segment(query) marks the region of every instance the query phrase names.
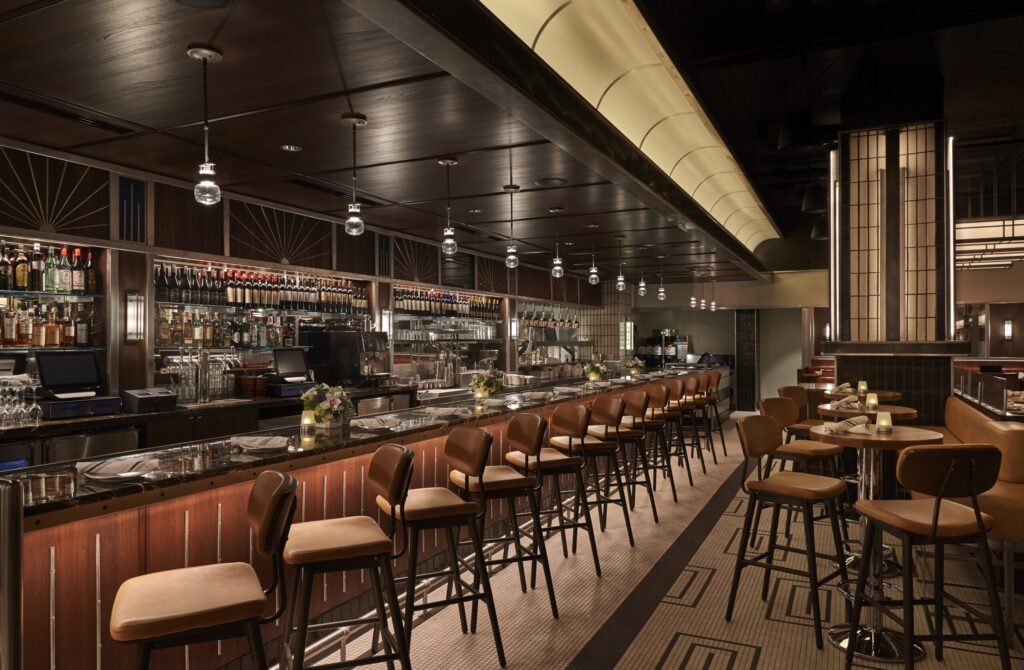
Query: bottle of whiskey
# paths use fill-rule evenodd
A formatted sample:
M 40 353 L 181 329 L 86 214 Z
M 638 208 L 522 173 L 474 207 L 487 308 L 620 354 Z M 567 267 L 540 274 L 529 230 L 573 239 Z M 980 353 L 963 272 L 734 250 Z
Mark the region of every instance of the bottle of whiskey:
M 19 248 L 17 251 L 14 263 L 14 290 L 26 291 L 29 290 L 30 282 L 30 263 L 28 258 L 23 249 Z
M 71 304 L 65 304 L 63 316 L 61 323 L 61 330 L 60 343 L 62 347 L 73 347 L 75 344 L 75 324 L 71 316 Z
M 32 340 L 31 347 L 41 348 L 46 346 L 46 319 L 40 307 L 37 305 L 33 318 Z
M 13 267 L 10 260 L 7 249 L 6 242 L 0 239 L 0 291 L 7 291 L 13 289 Z
M 52 305 L 49 318 L 45 327 L 45 346 L 50 347 L 60 346 L 61 334 L 61 329 L 57 314 L 57 307 Z
M 23 303 L 17 313 L 17 341 L 19 346 L 31 346 L 32 340 L 33 325 L 34 325 L 31 312 L 27 308 L 27 304 Z
M 85 310 L 84 305 L 78 305 L 75 321 L 75 345 L 79 347 L 88 347 L 90 344 L 90 325 L 86 319 L 84 314 Z
M 33 244 L 32 255 L 30 261 L 30 290 L 36 292 L 43 292 L 45 288 L 44 274 L 45 262 L 40 248 L 40 244 L 37 242 Z

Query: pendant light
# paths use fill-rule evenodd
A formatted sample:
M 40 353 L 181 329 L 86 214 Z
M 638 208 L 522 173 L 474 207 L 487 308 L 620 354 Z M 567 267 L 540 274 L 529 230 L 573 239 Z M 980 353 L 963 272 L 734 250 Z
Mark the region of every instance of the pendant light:
M 666 291 L 663 284 L 663 276 L 659 273 L 659 283 L 660 283 L 657 294 L 657 299 L 660 301 L 664 301 L 667 296 Z
M 221 190 L 215 181 L 215 164 L 209 161 L 209 124 L 208 101 L 208 64 L 220 62 L 224 56 L 217 47 L 196 44 L 188 46 L 187 55 L 191 58 L 200 61 L 202 68 L 203 90 L 203 142 L 204 146 L 203 161 L 198 167 L 199 181 L 194 188 L 194 197 L 199 204 L 210 206 L 221 202 Z
M 712 284 L 712 298 L 710 304 L 710 311 L 715 312 L 717 309 L 715 297 L 715 283 L 713 279 Z
M 643 268 L 641 271 L 641 276 L 640 280 L 638 284 L 638 295 L 643 298 L 647 293 L 646 283 L 644 279 Z
M 556 253 L 553 259 L 552 264 L 551 274 L 553 278 L 558 279 L 562 278 L 564 275 L 564 271 L 563 262 L 560 256 L 559 249 L 558 234 L 556 228 Z M 559 215 L 564 211 L 561 207 L 549 208 L 549 212 L 557 217 Z
M 512 172 L 512 153 L 510 148 L 509 155 L 509 183 L 504 186 L 503 190 L 509 194 L 510 200 L 509 218 L 510 232 L 510 241 L 507 247 L 507 255 L 505 260 L 505 264 L 508 269 L 514 269 L 518 267 L 519 263 L 515 241 L 514 230 L 514 195 L 520 188 L 517 184 L 513 183 Z
M 689 307 L 694 310 L 697 306 L 696 291 L 697 275 L 695 270 L 691 277 L 691 296 L 689 302 Z
M 458 250 L 458 246 L 454 236 L 455 231 L 451 221 L 451 167 L 458 165 L 458 160 L 454 158 L 443 158 L 438 160 L 438 164 L 444 166 L 446 171 L 446 225 L 443 231 L 443 241 L 441 246 L 442 254 L 450 256 L 456 254 Z
M 588 277 L 588 284 L 597 286 L 600 283 L 600 279 L 596 265 L 593 252 L 592 253 L 592 261 Z
M 615 287 L 617 291 L 622 292 L 625 290 L 626 286 L 624 277 L 622 269 L 623 266 L 621 262 L 622 253 L 621 240 L 619 246 L 619 254 L 620 258 L 619 271 L 616 281 Z
M 358 236 L 364 233 L 365 225 L 361 217 L 361 207 L 357 200 L 356 189 L 357 167 L 357 128 L 365 126 L 367 122 L 366 115 L 354 112 L 342 113 L 342 122 L 352 127 L 352 200 L 348 208 L 349 215 L 343 224 L 347 235 Z
M 701 289 L 700 310 L 706 310 L 707 305 L 706 303 L 705 294 L 706 286 L 704 282 L 701 283 Z

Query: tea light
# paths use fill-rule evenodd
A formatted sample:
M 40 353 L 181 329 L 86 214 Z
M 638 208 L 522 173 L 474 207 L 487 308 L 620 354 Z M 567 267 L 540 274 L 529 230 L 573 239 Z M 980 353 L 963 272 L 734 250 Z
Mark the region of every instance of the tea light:
M 298 447 L 298 451 L 304 451 L 308 449 L 311 449 L 316 446 L 316 439 L 315 435 L 304 435 L 300 437 L 300 446 Z
M 877 412 L 876 419 L 876 430 L 880 433 L 891 433 L 893 429 L 892 420 L 890 412 L 885 411 Z
M 301 412 L 300 423 L 300 436 L 305 437 L 315 435 L 316 429 L 316 425 L 315 414 L 313 410 L 305 410 Z
M 867 393 L 865 399 L 865 405 L 867 409 L 878 409 L 878 398 L 876 393 Z
M 868 390 L 868 386 L 867 381 L 862 380 L 857 382 L 857 394 L 862 395 L 866 394 Z

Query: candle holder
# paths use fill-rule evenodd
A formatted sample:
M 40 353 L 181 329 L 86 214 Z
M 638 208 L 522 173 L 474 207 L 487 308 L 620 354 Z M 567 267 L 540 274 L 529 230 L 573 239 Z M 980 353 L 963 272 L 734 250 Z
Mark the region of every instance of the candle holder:
M 867 381 L 862 380 L 857 382 L 857 395 L 865 395 L 868 390 L 868 385 Z
M 876 420 L 876 429 L 878 433 L 892 433 L 893 429 L 891 414 L 890 412 L 883 411 L 877 413 Z
M 877 394 L 873 393 L 867 393 L 865 397 L 865 407 L 870 410 L 877 410 L 878 406 L 879 406 Z
M 315 436 L 316 430 L 316 422 L 314 410 L 303 410 L 300 417 L 300 437 L 311 437 Z

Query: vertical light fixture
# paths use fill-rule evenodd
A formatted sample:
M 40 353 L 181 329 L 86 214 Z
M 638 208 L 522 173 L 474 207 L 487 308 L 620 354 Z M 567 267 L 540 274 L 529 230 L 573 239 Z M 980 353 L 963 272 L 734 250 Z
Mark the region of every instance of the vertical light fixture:
M 689 302 L 689 307 L 694 310 L 697 306 L 696 291 L 697 276 L 697 271 L 693 271 L 691 278 L 691 296 Z
M 716 285 L 714 280 L 712 280 L 712 298 L 710 304 L 710 309 L 713 313 L 717 310 L 716 301 Z
M 504 186 L 503 190 L 509 194 L 510 200 L 509 218 L 510 234 L 510 241 L 507 247 L 507 255 L 505 260 L 505 264 L 508 269 L 514 269 L 518 267 L 519 261 L 517 254 L 517 247 L 515 243 L 514 228 L 514 194 L 519 191 L 520 187 L 513 182 L 512 161 L 512 152 L 510 147 L 509 154 L 509 183 Z
M 657 294 L 657 299 L 660 301 L 664 301 L 667 296 L 666 291 L 663 284 L 663 275 L 659 273 L 659 286 Z
M 552 278 L 559 279 L 564 276 L 564 271 L 563 262 L 560 256 L 558 238 L 558 231 L 556 227 L 556 253 L 553 259 L 551 272 Z M 554 207 L 549 209 L 549 213 L 558 217 L 564 210 L 559 207 Z
M 646 283 L 644 279 L 644 272 L 642 267 L 641 272 L 641 276 L 640 280 L 638 284 L 638 295 L 643 298 L 647 293 Z
M 707 306 L 706 299 L 706 282 L 702 281 L 701 284 L 701 293 L 700 306 L 700 310 L 706 310 Z
M 352 200 L 348 208 L 349 215 L 343 224 L 347 235 L 358 236 L 364 233 L 365 226 L 361 216 L 361 207 L 357 200 L 356 186 L 357 170 L 357 128 L 365 126 L 367 122 L 366 115 L 354 112 L 342 113 L 342 122 L 351 126 L 352 132 Z
M 443 158 L 438 160 L 438 164 L 445 167 L 446 173 L 446 223 L 443 233 L 443 241 L 441 246 L 442 254 L 450 256 L 456 254 L 458 250 L 458 246 L 454 236 L 455 231 L 451 221 L 451 167 L 458 165 L 458 160 L 454 158 Z
M 1004 321 L 1004 325 L 1003 340 L 1013 340 L 1013 321 L 1008 319 Z
M 588 277 L 588 283 L 591 285 L 598 285 L 600 281 L 598 270 L 596 266 L 594 254 L 592 248 L 592 261 Z
M 622 292 L 625 290 L 626 286 L 624 277 L 622 269 L 623 266 L 621 261 L 622 255 L 622 250 L 621 239 L 619 245 L 619 257 L 620 255 L 619 272 L 616 281 L 615 287 L 617 291 Z
M 194 44 L 188 47 L 187 54 L 190 58 L 201 61 L 203 88 L 203 142 L 204 148 L 203 161 L 198 167 L 199 181 L 194 188 L 194 198 L 199 204 L 210 206 L 221 202 L 221 190 L 215 181 L 215 164 L 210 162 L 209 151 L 208 77 L 208 64 L 220 62 L 223 58 L 222 52 L 212 45 Z

